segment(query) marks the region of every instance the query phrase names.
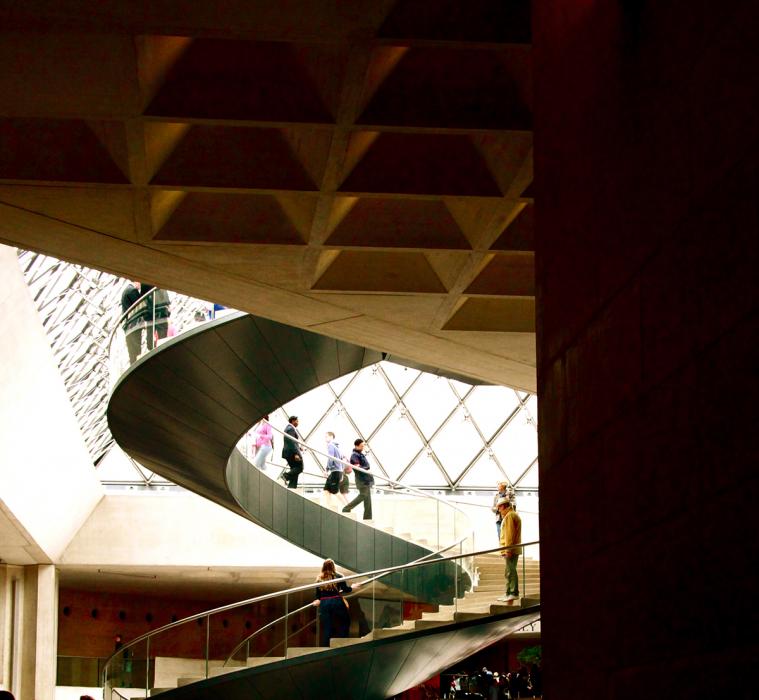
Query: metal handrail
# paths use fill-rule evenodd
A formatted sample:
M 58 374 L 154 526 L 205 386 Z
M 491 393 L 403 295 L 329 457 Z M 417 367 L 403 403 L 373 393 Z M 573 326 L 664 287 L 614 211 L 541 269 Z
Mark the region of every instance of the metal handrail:
M 375 485 L 373 488 L 377 491 L 385 493 L 398 494 L 398 489 L 394 488 L 387 488 L 382 485 Z M 322 473 L 321 474 L 314 472 L 305 470 L 300 473 L 300 475 L 321 478 L 323 478 L 328 474 Z M 266 461 L 265 464 L 284 472 L 288 467 L 271 461 Z M 318 488 L 317 485 L 310 484 L 303 488 L 314 489 Z M 464 503 L 464 505 L 469 505 L 465 502 L 455 501 L 457 503 Z
M 320 455 L 330 460 L 341 463 L 344 466 L 350 467 L 353 471 L 361 472 L 380 479 L 395 487 L 403 489 L 409 492 L 427 499 L 431 499 L 451 508 L 462 515 L 471 527 L 471 521 L 466 513 L 446 500 L 432 494 L 411 487 L 378 473 L 372 472 L 357 466 L 341 458 L 335 458 L 330 455 L 308 445 L 303 441 L 293 437 L 278 429 L 269 422 L 270 427 L 285 438 L 298 444 L 312 453 Z
M 159 288 L 154 287 L 139 297 L 131 306 L 118 317 L 109 335 L 107 345 L 108 354 L 110 355 L 112 342 L 117 331 L 122 328 L 122 324 L 133 310 L 135 310 L 138 305 L 147 300 L 147 298 L 153 295 Z
M 308 608 L 313 606 L 312 602 L 299 608 L 289 612 L 273 621 L 256 630 L 245 638 L 234 648 L 225 661 L 223 666 L 226 666 L 232 658 L 243 645 L 263 632 L 267 629 L 288 618 L 292 615 L 299 613 Z M 430 557 L 438 555 L 442 551 L 446 551 L 453 548 L 458 544 L 458 542 L 436 552 L 431 552 L 413 561 L 412 563 L 422 562 Z M 363 586 L 384 577 L 385 573 L 368 579 L 361 584 Z M 349 598 L 359 595 L 360 591 L 354 589 L 352 592 L 342 597 Z M 301 628 L 298 632 L 302 631 L 307 627 L 315 623 L 316 620 L 312 620 Z M 473 556 L 470 554 L 464 556 Z M 288 638 L 293 635 L 289 634 Z
M 281 591 L 266 594 L 198 613 L 168 624 L 143 634 L 123 646 L 106 659 L 103 672 L 105 672 L 111 661 L 128 649 L 146 640 L 179 626 L 197 620 L 252 604 L 314 589 L 324 584 L 318 581 L 309 584 L 305 584 Z M 497 552 L 518 549 L 539 544 L 539 540 L 535 541 L 491 548 L 466 554 L 458 554 L 435 559 L 434 563 L 438 564 L 445 562 Z M 365 577 L 374 577 L 399 571 L 419 568 L 433 562 L 424 561 L 404 564 L 346 576 L 342 580 L 346 582 Z M 363 585 L 360 581 L 356 586 Z

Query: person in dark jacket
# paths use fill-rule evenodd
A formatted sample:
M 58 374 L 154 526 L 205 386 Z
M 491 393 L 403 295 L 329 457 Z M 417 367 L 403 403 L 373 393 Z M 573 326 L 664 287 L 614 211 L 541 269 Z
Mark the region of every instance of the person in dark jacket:
M 145 304 L 144 317 L 147 328 L 146 341 L 148 350 L 152 350 L 155 344 L 155 339 L 162 339 L 167 338 L 170 313 L 170 297 L 166 290 L 143 283 L 140 288 L 141 295 L 145 297 Z
M 315 589 L 315 599 L 313 605 L 319 606 L 320 630 L 320 645 L 327 648 L 332 637 L 347 637 L 350 620 L 348 609 L 348 602 L 343 598 L 343 594 L 352 592 L 352 588 L 343 579 L 343 575 L 336 572 L 334 560 L 326 559 L 323 564 L 321 572 L 316 581 L 322 584 Z
M 349 512 L 360 503 L 364 502 L 363 520 L 372 520 L 371 488 L 374 482 L 373 475 L 356 470 L 354 470 L 356 487 L 359 493 L 355 498 L 342 509 L 342 512 Z M 350 463 L 364 470 L 370 470 L 370 465 L 366 457 L 363 453 L 365 447 L 365 443 L 361 438 L 354 440 L 354 449 L 350 458 Z
M 122 325 L 125 335 L 130 364 L 134 363 L 140 354 L 144 324 L 143 317 L 138 305 L 126 316 L 122 319 Z M 123 315 L 137 302 L 140 297 L 140 283 L 135 281 L 130 281 L 122 292 L 121 301 L 121 309 Z
M 284 431 L 286 435 L 284 439 L 282 451 L 281 455 L 287 462 L 289 469 L 283 472 L 281 477 L 286 483 L 288 488 L 297 488 L 299 475 L 303 470 L 303 460 L 301 448 L 297 440 L 301 440 L 300 434 L 298 433 L 297 428 L 299 421 L 297 416 L 290 416 L 288 420 L 289 422 Z

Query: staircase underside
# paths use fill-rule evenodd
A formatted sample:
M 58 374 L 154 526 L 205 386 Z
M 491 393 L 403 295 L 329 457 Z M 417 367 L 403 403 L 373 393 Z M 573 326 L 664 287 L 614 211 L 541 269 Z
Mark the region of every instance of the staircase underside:
M 204 700 L 213 698 L 257 700 L 323 700 L 381 700 L 418 685 L 461 660 L 539 619 L 539 605 L 496 616 L 447 625 L 305 655 L 252 668 L 236 671 L 162 693 L 166 700 Z
M 234 446 L 260 417 L 318 386 L 388 357 L 382 353 L 246 314 L 237 314 L 203 325 L 167 342 L 140 359 L 120 378 L 109 400 L 108 422 L 115 439 L 128 454 L 158 474 L 245 517 L 319 556 L 334 558 L 342 567 L 359 572 L 400 565 L 416 560 L 433 550 L 321 507 L 257 471 Z M 171 698 L 278 698 L 334 698 L 347 700 L 385 698 L 418 684 L 460 660 L 539 619 L 538 605 L 505 612 L 487 608 L 458 615 L 442 614 L 419 625 L 380 631 L 360 640 L 345 640 L 345 645 L 243 669 L 166 691 Z M 452 562 L 439 562 L 389 577 L 387 583 L 423 601 L 444 606 L 472 587 L 468 576 Z
M 343 516 L 310 501 L 261 474 L 234 447 L 242 436 L 264 415 L 316 387 L 384 359 L 409 364 L 380 352 L 258 317 L 239 313 L 202 325 L 166 342 L 133 364 L 114 387 L 108 406 L 108 423 L 115 440 L 133 458 L 156 473 L 243 516 L 320 557 L 331 557 L 348 570 L 360 572 L 407 563 L 429 554 L 432 550 Z M 447 564 L 438 571 L 426 566 L 413 581 L 408 575 L 403 579 L 417 590 L 427 577 L 449 581 L 439 592 L 439 601 L 446 602 L 453 587 L 454 566 Z M 436 374 L 436 368 L 414 366 Z

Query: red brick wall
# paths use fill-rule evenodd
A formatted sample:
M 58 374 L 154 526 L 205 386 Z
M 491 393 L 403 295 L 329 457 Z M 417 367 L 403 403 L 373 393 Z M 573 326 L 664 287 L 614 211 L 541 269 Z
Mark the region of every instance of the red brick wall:
M 754 437 L 757 411 L 757 161 L 759 41 L 756 3 L 561 1 L 534 2 L 536 227 L 540 441 L 543 666 L 546 694 L 564 699 L 593 697 L 744 697 L 747 663 L 759 657 L 752 634 L 756 627 L 757 504 L 759 500 Z

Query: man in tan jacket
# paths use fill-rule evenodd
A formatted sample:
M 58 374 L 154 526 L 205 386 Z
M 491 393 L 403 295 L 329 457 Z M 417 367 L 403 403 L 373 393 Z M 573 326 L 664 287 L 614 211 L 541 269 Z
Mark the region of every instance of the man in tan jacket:
M 497 503 L 498 510 L 501 520 L 500 543 L 503 547 L 521 544 L 521 519 L 512 506 L 508 498 L 500 498 Z M 519 599 L 519 587 L 517 567 L 521 548 L 505 549 L 501 554 L 505 559 L 506 594 L 496 599 L 504 603 L 510 604 Z

